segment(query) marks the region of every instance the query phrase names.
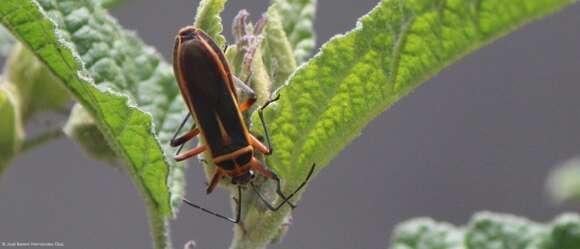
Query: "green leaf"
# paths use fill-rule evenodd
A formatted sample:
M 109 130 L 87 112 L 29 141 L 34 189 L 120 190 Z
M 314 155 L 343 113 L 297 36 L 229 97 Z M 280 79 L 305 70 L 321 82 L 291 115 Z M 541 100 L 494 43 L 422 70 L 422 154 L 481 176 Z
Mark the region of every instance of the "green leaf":
M 557 166 L 550 174 L 547 181 L 547 187 L 549 192 L 556 202 L 560 202 L 572 200 L 580 200 L 580 158 L 573 158 Z
M 320 171 L 349 143 L 360 134 L 362 129 L 373 119 L 426 80 L 466 54 L 494 40 L 525 23 L 554 12 L 576 1 L 566 0 L 517 0 L 509 1 L 491 0 L 469 1 L 434 0 L 430 1 L 406 1 L 384 0 L 367 15 L 361 19 L 357 28 L 343 35 L 337 36 L 324 45 L 316 56 L 297 70 L 280 91 L 280 100 L 265 111 L 265 118 L 269 125 L 275 153 L 267 158 L 267 163 L 282 178 L 285 193 L 293 190 L 302 182 L 314 162 Z M 284 209 L 276 213 L 264 215 L 257 226 L 263 237 L 262 243 L 251 242 L 264 247 L 270 239 L 268 232 L 276 230 L 289 210 Z M 259 122 L 257 115 L 253 115 L 254 124 Z M 258 134 L 262 130 L 258 126 L 253 128 Z M 240 244 L 239 248 L 247 248 Z
M 58 130 L 43 131 L 39 134 L 32 138 L 25 138 L 24 129 L 26 122 L 35 114 L 42 111 L 62 111 L 71 98 L 62 85 L 61 81 L 52 74 L 44 65 L 41 61 L 37 59 L 31 51 L 25 48 L 20 44 L 16 43 L 11 46 L 11 51 L 4 69 L 5 74 L 2 83 L 2 91 L 5 91 L 4 108 L 2 115 L 6 115 L 0 119 L 1 120 L 6 120 L 1 140 L 0 145 L 3 152 L 0 160 L 5 167 L 11 159 L 24 152 L 39 145 L 60 137 L 63 134 Z M 8 109 L 8 102 L 15 110 Z
M 577 249 L 580 244 L 580 217 L 575 214 L 564 214 L 557 218 L 551 224 L 543 225 L 521 218 L 510 215 L 482 212 L 475 215 L 466 227 L 458 228 L 446 223 L 439 223 L 427 218 L 413 219 L 396 226 L 390 248 L 395 249 Z
M 402 97 L 408 94 L 422 82 L 434 75 L 447 65 L 462 57 L 468 52 L 482 46 L 524 23 L 557 10 L 574 1 L 566 0 L 542 0 L 496 1 L 492 0 L 472 1 L 394 1 L 384 0 L 362 19 L 359 27 L 343 36 L 337 36 L 323 46 L 320 53 L 296 72 L 280 92 L 281 97 L 276 106 L 266 111 L 272 133 L 273 142 L 278 152 L 269 157 L 270 164 L 282 175 L 290 179 L 295 179 L 306 173 L 314 161 L 321 169 L 343 148 L 359 134 L 366 124 Z
M 22 143 L 24 135 L 24 131 L 19 113 L 16 98 L 3 82 L 0 86 L 0 120 L 3 120 L 0 123 L 0 176 L 14 157 L 18 152 Z
M 273 0 L 273 3 L 278 5 L 278 7 L 280 14 L 283 18 L 284 29 L 292 46 L 296 60 L 299 64 L 303 63 L 308 57 L 314 48 L 315 44 L 315 33 L 313 28 L 313 24 L 316 12 L 317 0 Z
M 96 1 L 100 1 L 101 6 L 103 6 L 105 8 L 110 9 L 126 1 L 127 0 L 98 0 Z
M 39 60 L 35 56 L 31 51 L 20 44 L 16 44 L 13 48 L 6 64 L 6 76 L 7 84 L 13 85 L 14 91 L 18 101 L 22 120 L 26 123 L 29 118 L 38 112 L 47 111 L 62 111 L 71 99 L 70 95 L 64 88 L 60 79 L 54 76 L 52 72 Z
M 170 196 L 168 186 L 177 193 L 183 190 L 181 181 L 183 176 L 182 169 L 167 161 L 161 144 L 166 145 L 176 127 L 186 111 L 178 91 L 170 65 L 162 61 L 160 55 L 153 49 L 144 45 L 133 33 L 123 30 L 103 8 L 88 0 L 39 0 L 40 6 L 33 0 L 2 0 L 0 4 L 0 20 L 16 37 L 35 53 L 64 84 L 67 89 L 93 117 L 109 144 L 126 163 L 126 168 L 145 200 L 148 208 L 156 248 L 169 248 L 167 216 L 171 214 L 170 197 L 175 200 L 179 199 L 176 195 Z
M 273 70 L 274 79 L 272 88 L 276 89 L 284 83 L 297 67 L 296 59 L 294 57 L 291 45 L 284 30 L 283 21 L 278 10 L 278 4 L 273 4 L 267 11 L 268 22 L 265 31 L 265 58 L 271 61 L 270 64 Z
M 545 227 L 525 219 L 508 215 L 495 214 L 484 212 L 475 215 L 469 225 L 465 234 L 465 244 L 467 248 L 490 249 L 498 249 L 502 248 L 509 249 L 526 249 L 536 239 L 546 232 Z
M 438 223 L 429 218 L 417 218 L 399 225 L 395 231 L 394 238 L 394 248 L 436 248 L 440 249 L 447 248 L 454 248 L 458 249 L 462 248 L 463 240 L 463 231 L 447 223 Z
M 549 230 L 548 234 L 544 240 L 540 244 L 538 248 L 553 249 L 578 249 L 580 246 L 580 217 L 576 214 L 565 214 L 556 219 Z
M 251 64 L 252 72 L 252 79 L 250 85 L 256 94 L 257 99 L 256 106 L 260 106 L 264 104 L 268 100 L 270 96 L 272 84 L 271 79 L 265 66 L 264 62 L 262 58 L 262 53 L 260 49 L 257 49 L 254 55 L 256 57 L 252 61 L 252 66 Z
M 7 56 L 9 53 L 11 48 L 15 41 L 11 34 L 3 27 L 0 27 L 0 56 Z M 126 1 L 127 0 L 95 0 L 95 1 L 100 3 L 103 7 L 109 9 L 118 5 Z
M 63 128 L 63 132 L 69 137 L 77 141 L 85 153 L 96 160 L 103 161 L 111 165 L 115 165 L 118 159 L 117 155 L 108 144 L 102 132 L 98 128 L 96 123 L 90 115 L 82 106 L 77 103 L 74 106 L 67 122 Z
M 203 30 L 222 48 L 225 44 L 225 37 L 221 34 L 223 30 L 222 21 L 220 15 L 224 8 L 227 0 L 202 0 L 199 5 L 197 10 L 196 15 L 194 26 Z

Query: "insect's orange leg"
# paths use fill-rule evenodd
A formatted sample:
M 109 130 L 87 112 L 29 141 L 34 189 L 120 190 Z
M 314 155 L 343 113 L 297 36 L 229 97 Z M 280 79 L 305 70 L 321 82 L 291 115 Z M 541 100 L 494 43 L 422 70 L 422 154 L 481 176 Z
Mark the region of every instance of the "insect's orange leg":
M 175 147 L 183 144 L 190 140 L 194 137 L 198 135 L 200 133 L 200 129 L 198 128 L 194 128 L 185 134 L 180 137 L 173 139 L 170 141 L 170 145 L 173 147 Z
M 277 178 L 278 180 L 278 176 L 269 169 L 266 167 L 259 161 L 254 157 L 253 157 L 249 163 L 251 168 L 257 171 L 267 178 L 276 180 Z
M 223 178 L 224 174 L 222 170 L 218 169 L 212 178 L 212 179 L 206 190 L 206 193 L 209 194 L 212 192 L 222 178 Z
M 200 146 L 193 148 L 190 150 L 176 156 L 175 157 L 174 159 L 177 161 L 182 161 L 186 159 L 190 158 L 199 154 L 206 150 L 206 146 L 205 145 L 201 145 L 203 146 Z
M 247 110 L 256 102 L 257 98 L 255 97 L 251 97 L 245 102 L 239 105 L 240 111 L 243 112 Z
M 268 155 L 272 154 L 272 148 L 270 148 L 263 144 L 261 141 L 251 134 L 249 134 L 250 136 L 251 141 L 250 141 L 253 147 L 262 153 L 266 155 Z

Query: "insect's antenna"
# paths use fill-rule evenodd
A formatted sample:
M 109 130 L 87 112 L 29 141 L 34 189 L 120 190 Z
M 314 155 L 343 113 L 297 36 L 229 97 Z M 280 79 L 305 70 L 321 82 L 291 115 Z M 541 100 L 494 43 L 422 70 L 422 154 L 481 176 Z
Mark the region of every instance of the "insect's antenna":
M 238 198 L 233 198 L 236 202 L 236 209 L 237 214 L 235 219 L 226 216 L 211 210 L 207 209 L 196 204 L 184 198 L 183 202 L 190 206 L 198 209 L 204 212 L 215 216 L 219 218 L 223 219 L 232 223 L 237 224 L 240 222 L 241 214 L 241 208 L 242 196 L 241 185 L 238 185 Z
M 175 155 L 179 155 L 183 148 L 184 148 L 185 144 L 185 143 L 181 145 L 180 146 L 176 152 L 175 151 Z
M 245 80 L 243 82 L 246 84 L 250 84 L 251 79 L 252 81 L 253 75 L 253 71 L 250 71 L 247 76 Z
M 309 172 L 306 178 L 302 182 L 291 194 L 287 196 L 281 204 L 282 205 L 290 201 L 290 199 L 302 189 L 307 183 L 310 179 L 313 174 L 317 164 L 313 163 Z M 281 191 L 277 191 L 280 196 L 284 198 L 284 195 L 281 195 Z
M 178 135 L 183 128 L 186 124 L 189 119 L 193 115 L 190 113 L 188 113 L 181 123 L 171 139 L 171 143 L 174 143 L 180 139 L 177 139 Z M 178 155 L 184 147 L 185 143 L 185 142 L 181 144 L 181 145 L 176 152 L 175 155 Z M 194 126 L 195 128 L 195 123 Z M 177 143 L 179 143 L 178 141 Z
M 251 183 L 250 181 L 250 185 L 251 185 L 253 190 L 260 199 L 262 202 L 269 210 L 274 211 L 278 210 L 282 205 L 280 205 L 276 207 L 273 206 L 270 202 L 265 199 L 263 195 L 259 192 L 257 188 L 252 181 Z
M 314 162 L 305 180 L 301 183 L 299 187 L 294 190 L 291 194 L 286 197 L 282 194 L 280 188 L 278 184 L 277 194 L 284 200 L 281 203 L 274 207 L 271 203 L 267 201 L 264 197 L 258 190 L 256 186 L 251 181 L 250 184 L 251 186 L 254 191 L 269 210 L 274 211 L 276 211 L 280 209 L 283 205 L 287 203 L 290 205 L 290 201 L 292 197 L 296 194 L 304 187 L 311 177 L 315 169 L 316 165 L 315 166 Z M 293 209 L 296 206 L 292 205 L 291 205 Z
M 191 113 L 188 113 L 181 123 L 176 131 L 173 136 L 171 140 L 172 141 L 176 140 L 177 137 L 181 130 L 185 125 L 189 119 L 190 117 L 191 119 Z

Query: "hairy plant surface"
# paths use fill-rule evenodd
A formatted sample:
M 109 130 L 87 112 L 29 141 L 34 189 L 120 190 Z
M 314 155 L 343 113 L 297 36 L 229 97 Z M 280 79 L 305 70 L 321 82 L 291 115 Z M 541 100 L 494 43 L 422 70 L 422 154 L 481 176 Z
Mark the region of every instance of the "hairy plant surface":
M 254 74 L 250 85 L 257 90 L 260 104 L 274 91 L 281 99 L 264 112 L 276 152 L 265 161 L 282 178 L 284 192 L 292 191 L 302 182 L 314 163 L 318 173 L 374 118 L 446 66 L 525 23 L 550 14 L 576 1 L 572 0 L 406 0 L 383 0 L 371 11 L 361 19 L 355 29 L 328 41 L 314 57 L 305 62 L 314 47 L 313 24 L 316 0 L 275 0 L 266 13 L 268 24 L 243 24 L 245 34 L 225 54 L 234 68 L 246 68 Z M 66 133 L 73 139 L 88 139 L 74 134 L 77 129 L 93 129 L 89 139 L 103 140 L 114 153 L 100 147 L 91 153 L 107 153 L 106 160 L 116 157 L 120 158 L 147 205 L 156 248 L 171 248 L 167 220 L 175 216 L 184 193 L 184 167 L 172 161 L 173 150 L 168 147 L 169 139 L 187 111 L 180 94 L 170 65 L 152 48 L 143 43 L 137 35 L 122 28 L 104 8 L 120 4 L 120 0 L 1 0 L 0 5 L 0 21 L 29 52 L 45 66 L 54 82 L 61 85 L 79 103 L 67 124 Z M 474 229 L 459 229 L 422 221 L 414 222 L 433 231 L 421 238 L 431 241 L 428 247 L 402 243 L 395 239 L 395 248 L 450 248 L 457 246 L 468 248 L 529 248 L 528 235 L 554 233 L 550 239 L 542 240 L 541 246 L 568 245 L 567 230 L 557 230 L 560 218 L 550 227 L 516 222 L 505 225 L 515 231 L 507 247 L 477 247 L 483 233 L 476 229 L 480 219 L 500 223 L 492 216 L 480 215 L 475 218 Z M 244 233 L 237 226 L 231 248 L 264 248 L 273 241 L 279 240 L 287 228 L 283 224 L 290 214 L 290 208 L 286 207 L 277 212 L 269 212 L 254 197 L 244 203 Z M 16 101 L 11 92 L 0 88 L 0 118 L 10 122 L 1 126 L 0 150 L 11 157 L 18 152 L 21 141 L 19 137 L 19 105 L 27 104 L 26 95 Z M 226 4 L 226 0 L 203 0 L 199 5 L 194 25 L 206 31 L 221 46 L 229 44 L 222 35 L 223 27 L 219 15 Z M 250 118 L 253 133 L 264 135 L 255 112 Z M 0 47 L 12 47 L 13 42 L 0 32 Z M 578 217 L 564 216 L 572 230 Z M 59 108 L 69 98 L 67 94 L 57 99 Z M 8 161 L 0 160 L 0 172 Z M 261 189 L 272 189 L 267 183 Z M 8 68 L 17 68 L 9 63 Z
M 483 212 L 474 215 L 469 224 L 464 227 L 458 227 L 445 223 L 437 222 L 429 218 L 417 218 L 400 224 L 396 228 L 389 248 L 394 249 L 574 249 L 580 247 L 580 217 L 576 214 L 563 214 L 550 223 L 546 224 L 541 224 L 518 217 L 510 215 Z

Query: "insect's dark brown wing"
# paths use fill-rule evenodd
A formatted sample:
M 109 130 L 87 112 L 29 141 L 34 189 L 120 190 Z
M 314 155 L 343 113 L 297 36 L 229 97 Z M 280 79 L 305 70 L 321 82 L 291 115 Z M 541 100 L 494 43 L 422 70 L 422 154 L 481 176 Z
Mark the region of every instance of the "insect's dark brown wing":
M 211 49 L 211 50 L 219 62 L 219 64 L 223 65 L 224 75 L 227 81 L 227 85 L 229 89 L 233 93 L 235 98 L 237 99 L 237 93 L 235 92 L 235 88 L 233 78 L 233 76 L 229 67 L 229 65 L 221 49 L 209 36 L 202 31 L 198 30 L 197 34 L 199 37 L 201 39 L 207 44 L 209 49 Z
M 228 66 L 220 58 L 221 50 L 213 50 L 218 46 L 211 46 L 211 40 L 205 40 L 202 36 L 194 35 L 177 38 L 180 45 L 176 46 L 175 63 L 175 69 L 183 96 L 197 119 L 197 123 L 200 128 L 213 157 L 224 155 L 248 146 L 247 130 L 239 110 L 235 94 L 232 90 Z

